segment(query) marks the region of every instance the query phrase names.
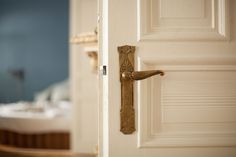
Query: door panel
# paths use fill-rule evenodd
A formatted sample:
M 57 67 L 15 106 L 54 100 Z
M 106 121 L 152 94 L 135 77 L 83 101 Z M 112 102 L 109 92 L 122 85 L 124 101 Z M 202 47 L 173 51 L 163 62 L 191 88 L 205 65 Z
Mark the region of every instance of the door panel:
M 100 32 L 105 31 L 101 38 L 100 51 L 106 59 L 102 61 L 109 66 L 107 76 L 103 78 L 102 95 L 103 103 L 100 107 L 102 113 L 100 127 L 100 140 L 101 154 L 105 157 L 173 157 L 232 157 L 236 156 L 236 39 L 236 2 L 231 0 L 120 0 L 103 0 L 105 3 L 101 17 L 102 24 L 109 29 L 104 30 L 100 26 Z M 134 94 L 134 104 L 136 120 L 136 132 L 130 135 L 125 135 L 120 132 L 120 110 L 121 98 L 119 68 L 119 58 L 117 47 L 124 45 L 132 45 L 136 46 L 135 58 L 136 64 L 135 70 L 164 70 L 165 76 L 156 76 L 135 83 Z
M 229 12 L 228 1 L 226 0 L 167 0 L 138 0 L 139 28 L 139 39 L 144 40 L 181 40 L 185 39 L 192 40 L 223 40 L 228 39 L 229 31 L 229 21 L 228 17 Z
M 138 121 L 139 131 L 139 147 L 151 147 L 196 146 L 227 146 L 236 145 L 236 73 L 234 69 L 230 70 L 222 71 L 222 69 L 230 69 L 230 67 L 220 67 L 202 66 L 156 66 L 153 64 L 146 64 L 140 61 L 140 70 L 161 69 L 166 72 L 164 76 L 156 76 L 138 83 L 137 92 L 139 117 L 140 121 Z

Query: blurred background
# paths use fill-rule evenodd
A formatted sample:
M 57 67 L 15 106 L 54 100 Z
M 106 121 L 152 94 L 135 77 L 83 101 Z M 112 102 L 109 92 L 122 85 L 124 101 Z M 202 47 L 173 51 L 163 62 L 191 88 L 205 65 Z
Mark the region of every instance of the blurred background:
M 68 53 L 69 7 L 69 0 L 0 0 L 0 103 L 10 103 L 23 100 L 26 101 L 33 101 L 35 94 L 43 90 L 54 83 L 62 81 L 68 78 Z

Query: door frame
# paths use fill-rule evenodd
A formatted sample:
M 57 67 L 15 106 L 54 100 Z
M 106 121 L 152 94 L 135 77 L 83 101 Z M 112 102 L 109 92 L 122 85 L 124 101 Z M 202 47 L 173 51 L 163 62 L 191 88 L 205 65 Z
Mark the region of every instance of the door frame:
M 109 107 L 108 103 L 109 99 L 108 94 L 108 73 L 109 75 L 108 60 L 109 56 L 108 49 L 108 19 L 108 0 L 98 0 L 98 27 L 99 35 L 98 39 L 99 51 L 98 55 L 99 61 L 98 60 L 99 68 L 99 108 L 99 115 L 99 124 L 98 122 L 99 130 L 98 136 L 99 144 L 99 156 L 102 157 L 108 157 L 109 155 L 109 119 L 108 121 L 109 113 Z M 104 71 L 105 69 L 105 74 L 103 73 Z

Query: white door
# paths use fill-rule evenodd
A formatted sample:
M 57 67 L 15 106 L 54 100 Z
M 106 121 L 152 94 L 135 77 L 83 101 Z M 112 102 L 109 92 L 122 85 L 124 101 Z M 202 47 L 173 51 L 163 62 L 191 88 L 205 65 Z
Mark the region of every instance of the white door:
M 98 102 L 97 98 L 98 93 L 97 86 L 98 82 L 96 74 L 91 71 L 90 60 L 88 56 L 86 51 L 86 47 L 93 46 L 92 44 L 86 46 L 82 44 L 74 43 L 70 43 L 70 71 L 71 97 L 72 106 L 71 139 L 71 149 L 73 153 L 93 153 L 97 145 L 98 141 L 98 135 L 97 130 L 98 124 L 97 119 Z M 70 36 L 72 39 L 78 35 L 84 34 L 88 32 L 92 32 L 95 28 L 97 24 L 97 18 L 96 20 L 97 10 L 97 0 L 70 0 Z
M 108 0 L 100 0 L 100 40 L 101 64 L 107 65 L 107 75 L 101 77 L 100 86 L 101 97 L 100 110 L 100 153 L 102 157 L 236 157 L 236 151 L 236 2 L 232 0 Z M 120 130 L 121 87 L 120 83 L 118 46 L 129 45 L 136 46 L 135 59 L 136 64 L 135 70 L 164 70 L 165 76 L 154 76 L 144 80 L 135 82 L 134 86 L 135 132 L 129 135 L 124 135 Z

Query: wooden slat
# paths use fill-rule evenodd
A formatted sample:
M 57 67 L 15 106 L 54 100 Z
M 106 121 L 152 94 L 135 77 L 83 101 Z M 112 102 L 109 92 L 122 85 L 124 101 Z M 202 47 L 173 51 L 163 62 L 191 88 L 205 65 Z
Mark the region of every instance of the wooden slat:
M 22 148 L 32 148 L 51 149 L 69 149 L 70 147 L 69 145 L 70 141 L 70 137 L 69 133 L 60 132 L 58 133 L 53 133 L 55 132 L 49 133 L 34 134 L 24 133 L 19 133 L 11 131 L 5 130 L 0 130 L 0 144 L 4 144 L 4 145 L 17 147 Z
M 26 149 L 21 149 L 12 147 L 8 147 L 0 145 L 0 157 L 97 157 L 93 154 L 73 154 L 69 151 L 53 150 L 44 150 Z

